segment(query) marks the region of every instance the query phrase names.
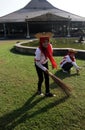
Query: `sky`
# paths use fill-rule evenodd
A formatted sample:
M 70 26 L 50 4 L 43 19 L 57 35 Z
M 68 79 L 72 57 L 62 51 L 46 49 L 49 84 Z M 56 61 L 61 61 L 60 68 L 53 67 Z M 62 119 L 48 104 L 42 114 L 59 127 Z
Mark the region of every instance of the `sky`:
M 62 10 L 67 11 L 74 14 L 85 17 L 85 0 L 46 0 L 53 5 L 53 6 Z M 22 8 L 32 0 L 0 0 L 0 17 L 6 15 Z

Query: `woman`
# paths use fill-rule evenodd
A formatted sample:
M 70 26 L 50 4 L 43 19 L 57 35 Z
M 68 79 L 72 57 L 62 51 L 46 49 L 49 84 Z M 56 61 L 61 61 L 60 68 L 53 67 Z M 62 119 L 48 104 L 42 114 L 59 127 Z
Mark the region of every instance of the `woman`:
M 45 78 L 45 96 L 49 97 L 56 96 L 54 95 L 51 93 L 50 94 L 49 86 L 49 82 L 48 67 L 48 57 L 51 63 L 53 68 L 57 68 L 57 65 L 52 55 L 53 52 L 52 47 L 52 46 L 49 42 L 49 37 L 45 36 L 43 36 L 39 38 L 39 46 L 36 50 L 35 55 L 35 65 L 38 76 L 38 93 L 39 95 L 43 95 L 42 92 L 41 87 L 44 79 Z M 42 77 L 44 76 L 44 78 Z
M 79 74 L 79 70 L 82 68 L 78 66 L 76 62 L 75 56 L 76 52 L 74 49 L 70 49 L 69 51 L 68 49 L 68 54 L 65 56 L 64 57 L 60 63 L 60 67 L 62 68 L 63 72 L 68 73 L 70 73 L 71 68 L 74 66 L 76 70 L 77 74 Z

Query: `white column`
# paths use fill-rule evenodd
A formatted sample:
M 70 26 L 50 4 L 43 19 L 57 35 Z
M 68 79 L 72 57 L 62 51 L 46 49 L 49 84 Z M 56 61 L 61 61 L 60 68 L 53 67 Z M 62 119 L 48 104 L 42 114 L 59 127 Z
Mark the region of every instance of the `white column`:
M 29 33 L 29 28 L 28 21 L 26 21 L 27 25 L 27 33 L 26 38 L 30 38 Z
M 6 26 L 4 22 L 3 26 L 4 32 L 4 38 L 6 38 Z
M 68 32 L 67 37 L 70 37 L 70 25 L 71 19 L 69 15 L 68 18 L 68 25 L 67 30 Z

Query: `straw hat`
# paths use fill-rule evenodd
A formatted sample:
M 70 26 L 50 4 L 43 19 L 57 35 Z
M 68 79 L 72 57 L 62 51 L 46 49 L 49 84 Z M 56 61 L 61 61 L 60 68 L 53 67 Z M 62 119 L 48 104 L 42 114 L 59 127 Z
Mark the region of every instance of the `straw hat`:
M 76 53 L 78 52 L 74 49 L 69 49 L 68 52 L 71 53 Z
M 44 33 L 39 33 L 35 34 L 35 37 L 39 39 L 42 37 L 46 37 L 51 38 L 53 35 L 53 33 L 49 32 L 42 32 Z

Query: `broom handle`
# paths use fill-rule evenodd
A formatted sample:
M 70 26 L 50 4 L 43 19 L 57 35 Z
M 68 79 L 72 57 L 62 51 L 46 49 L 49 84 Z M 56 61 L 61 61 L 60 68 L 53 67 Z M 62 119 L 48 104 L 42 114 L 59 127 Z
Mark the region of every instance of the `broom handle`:
M 66 86 L 65 83 L 63 83 L 63 81 L 61 79 L 54 75 L 50 72 L 49 71 L 48 69 L 47 72 L 48 70 L 48 75 L 51 77 L 55 77 L 58 83 L 60 83 L 65 85 L 65 88 L 70 89 L 68 90 L 71 91 L 70 87 L 67 88 Z
M 51 72 L 50 73 L 48 69 L 48 73 L 51 77 L 53 74 Z
M 53 74 L 48 70 L 47 69 L 48 73 L 49 76 L 54 76 L 54 74 Z M 55 77 L 58 79 L 59 79 L 57 76 Z
M 50 77 L 54 77 L 54 73 L 53 75 L 48 69 L 47 72 L 48 70 L 48 74 Z M 59 82 L 61 79 L 56 76 L 56 78 Z

